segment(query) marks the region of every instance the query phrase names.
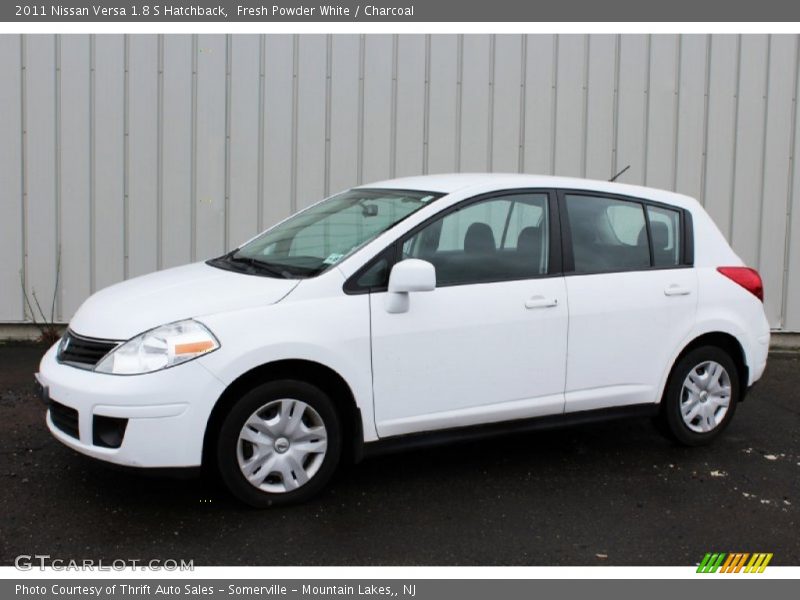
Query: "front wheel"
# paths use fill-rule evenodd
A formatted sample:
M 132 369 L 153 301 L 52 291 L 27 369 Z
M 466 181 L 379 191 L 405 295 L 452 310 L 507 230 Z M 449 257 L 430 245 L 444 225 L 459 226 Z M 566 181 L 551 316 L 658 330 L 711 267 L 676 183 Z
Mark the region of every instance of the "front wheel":
M 679 360 L 672 372 L 663 398 L 660 419 L 668 435 L 680 443 L 691 446 L 707 445 L 722 432 L 732 419 L 741 394 L 738 372 L 733 361 L 725 351 L 717 347 L 707 346 L 692 350 Z
M 222 479 L 233 494 L 246 503 L 259 508 L 307 500 L 321 490 L 333 475 L 340 457 L 341 445 L 341 429 L 337 413 L 329 397 L 315 386 L 300 381 L 287 380 L 267 383 L 250 390 L 232 408 L 222 423 L 217 445 L 217 461 Z

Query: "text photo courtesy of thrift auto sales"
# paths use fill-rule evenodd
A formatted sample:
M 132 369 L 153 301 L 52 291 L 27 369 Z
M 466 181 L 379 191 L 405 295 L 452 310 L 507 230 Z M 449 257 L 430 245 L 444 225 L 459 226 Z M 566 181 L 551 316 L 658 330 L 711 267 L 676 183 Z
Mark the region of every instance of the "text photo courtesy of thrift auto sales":
M 202 597 L 207 599 L 212 596 L 264 598 L 274 596 L 314 597 L 341 596 L 376 597 L 380 596 L 414 598 L 417 594 L 417 584 L 393 582 L 387 584 L 373 583 L 351 584 L 347 582 L 333 583 L 262 583 L 255 585 L 232 583 L 221 585 L 217 582 L 207 584 L 187 583 L 183 584 L 175 583 L 129 584 L 125 583 L 91 584 L 56 583 L 44 584 L 15 584 L 14 589 L 15 596 L 20 597 L 33 596 L 38 598 L 50 596 L 65 598 L 98 598 L 121 597 L 127 598 L 164 597 Z

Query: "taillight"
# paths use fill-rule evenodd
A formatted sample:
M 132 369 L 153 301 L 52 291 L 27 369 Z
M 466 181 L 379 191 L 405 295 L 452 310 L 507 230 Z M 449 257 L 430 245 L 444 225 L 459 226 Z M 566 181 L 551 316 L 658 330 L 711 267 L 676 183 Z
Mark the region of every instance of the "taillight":
M 764 297 L 762 280 L 758 272 L 754 269 L 747 267 L 718 267 L 717 270 L 722 274 L 741 286 L 754 295 L 763 303 Z

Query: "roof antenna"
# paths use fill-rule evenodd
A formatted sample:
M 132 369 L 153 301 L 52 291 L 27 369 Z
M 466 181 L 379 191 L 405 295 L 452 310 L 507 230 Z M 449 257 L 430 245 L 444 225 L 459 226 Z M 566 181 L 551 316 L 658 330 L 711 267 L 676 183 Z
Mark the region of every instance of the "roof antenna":
M 609 178 L 609 182 L 614 182 L 623 174 L 629 169 L 631 165 L 628 165 L 620 171 L 610 179 Z

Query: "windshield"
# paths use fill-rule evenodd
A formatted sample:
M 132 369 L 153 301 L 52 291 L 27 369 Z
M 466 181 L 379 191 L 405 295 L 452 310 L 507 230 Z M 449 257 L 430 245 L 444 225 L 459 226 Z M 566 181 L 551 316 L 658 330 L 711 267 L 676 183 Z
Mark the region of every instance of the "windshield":
M 441 195 L 428 192 L 378 189 L 354 189 L 329 198 L 289 218 L 233 252 L 208 262 L 214 266 L 254 274 L 290 278 L 315 276 L 334 265 L 362 246 Z

